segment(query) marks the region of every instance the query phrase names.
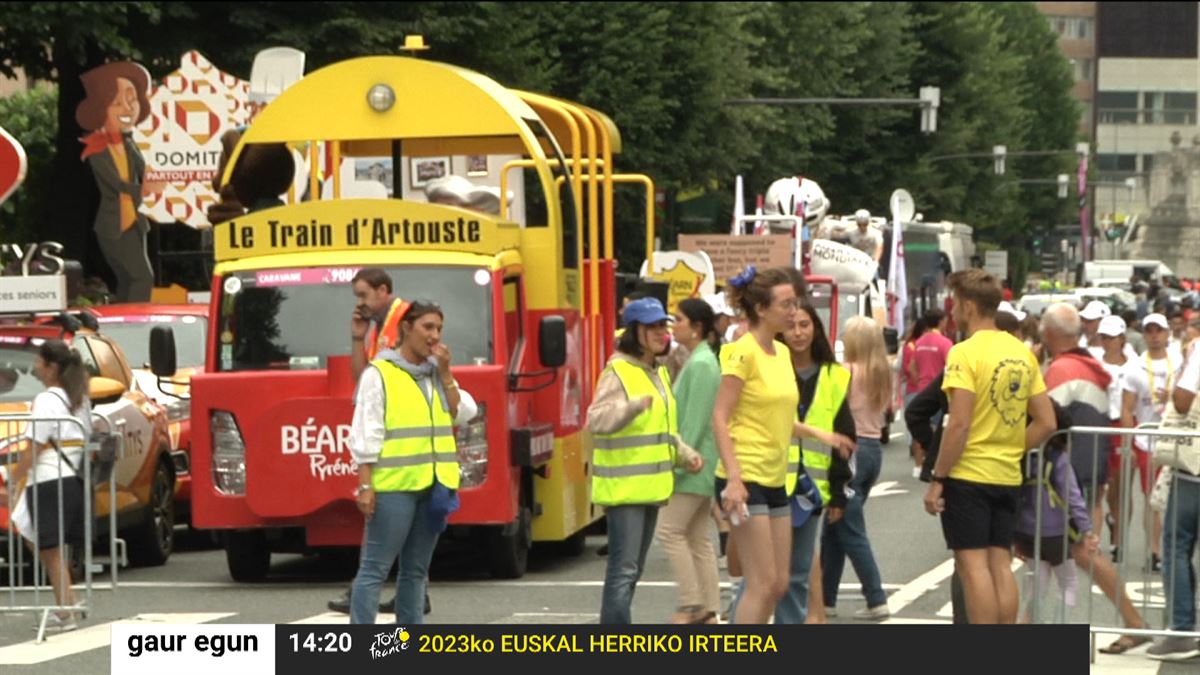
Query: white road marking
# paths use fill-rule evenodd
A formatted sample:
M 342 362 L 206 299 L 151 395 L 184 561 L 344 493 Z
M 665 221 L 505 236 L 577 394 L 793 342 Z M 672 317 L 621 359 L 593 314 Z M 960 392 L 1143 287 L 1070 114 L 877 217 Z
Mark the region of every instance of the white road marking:
M 32 665 L 108 646 L 111 640 L 112 624 L 118 623 L 198 624 L 210 622 L 236 615 L 233 613 L 148 613 L 138 615 L 132 618 L 99 624 L 60 634 L 49 633 L 45 642 L 39 644 L 32 640 L 0 648 L 0 665 Z
M 954 570 L 954 560 L 951 558 L 944 561 L 937 566 L 904 585 L 889 597 L 888 604 L 890 612 L 894 616 L 927 592 L 933 589 L 951 576 Z
M 433 582 L 429 584 L 429 589 L 460 587 L 478 588 L 483 587 L 535 587 L 558 588 L 601 588 L 604 584 L 604 580 L 551 581 L 547 580 L 523 580 L 519 581 L 473 581 L 451 582 Z M 638 581 L 637 588 L 674 588 L 678 585 L 673 581 Z M 857 590 L 861 587 L 858 583 L 842 583 L 839 587 L 840 591 Z M 903 587 L 898 584 L 882 584 L 883 590 L 897 590 Z M 732 588 L 732 582 L 724 581 L 719 583 L 721 588 Z
M 907 489 L 893 489 L 900 484 L 896 481 L 882 481 L 872 486 L 868 497 L 878 497 L 905 494 L 909 492 Z
M 527 613 L 515 613 L 507 617 L 503 617 L 489 622 L 491 624 L 586 624 L 599 622 L 599 613 L 540 612 L 529 612 Z

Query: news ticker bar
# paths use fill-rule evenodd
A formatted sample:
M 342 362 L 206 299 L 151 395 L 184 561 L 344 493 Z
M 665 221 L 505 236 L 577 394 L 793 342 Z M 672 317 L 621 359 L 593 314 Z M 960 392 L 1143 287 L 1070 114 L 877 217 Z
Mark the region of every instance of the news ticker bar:
M 1087 625 L 1050 626 L 848 625 L 796 626 L 675 626 L 668 625 L 608 626 L 397 625 L 145 624 L 125 623 L 112 625 L 110 672 L 126 675 L 186 675 L 190 673 L 276 673 L 335 672 L 328 668 L 354 668 L 355 675 L 377 672 L 395 673 L 398 666 L 497 665 L 497 658 L 510 660 L 525 671 L 532 665 L 565 664 L 583 659 L 645 664 L 646 658 L 710 662 L 713 658 L 792 668 L 802 663 L 812 666 L 853 662 L 857 670 L 912 664 L 927 673 L 942 672 L 941 664 L 961 670 L 984 655 L 989 668 L 1029 668 L 1035 655 L 1039 670 L 1061 674 L 1087 671 Z

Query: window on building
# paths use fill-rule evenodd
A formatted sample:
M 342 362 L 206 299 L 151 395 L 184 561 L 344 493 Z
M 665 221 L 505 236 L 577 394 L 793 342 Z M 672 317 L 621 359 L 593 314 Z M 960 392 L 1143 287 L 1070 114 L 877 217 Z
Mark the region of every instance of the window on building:
M 1093 105 L 1091 101 L 1079 101 L 1080 117 L 1080 124 L 1085 127 L 1089 127 L 1092 123 L 1093 109 Z
M 1094 19 L 1090 17 L 1058 16 L 1047 16 L 1050 26 L 1059 37 L 1066 39 L 1076 39 L 1091 40 L 1094 36 Z
M 1143 112 L 1142 121 L 1146 124 L 1164 124 L 1191 125 L 1195 123 L 1196 115 L 1196 94 L 1192 92 L 1143 92 Z
M 1091 82 L 1093 77 L 1093 72 L 1094 60 L 1089 58 L 1076 58 L 1071 60 L 1074 70 L 1074 77 L 1077 82 Z
M 1154 164 L 1154 154 L 1145 154 L 1141 156 L 1142 166 L 1141 171 L 1148 174 L 1148 173 L 1152 172 Z
M 1137 165 L 1138 155 L 1132 154 L 1099 153 L 1097 157 L 1097 166 L 1100 181 L 1120 181 L 1132 176 L 1137 173 Z
M 1109 91 L 1100 91 L 1097 96 L 1096 103 L 1099 116 L 1099 124 L 1138 123 L 1139 92 Z

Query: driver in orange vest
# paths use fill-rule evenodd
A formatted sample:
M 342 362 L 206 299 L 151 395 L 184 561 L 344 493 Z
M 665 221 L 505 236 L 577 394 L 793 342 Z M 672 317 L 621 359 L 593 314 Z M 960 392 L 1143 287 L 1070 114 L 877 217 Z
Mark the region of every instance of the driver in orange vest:
M 381 349 L 391 348 L 399 338 L 399 323 L 410 304 L 394 295 L 393 283 L 389 274 L 380 268 L 363 268 L 354 277 L 352 283 L 353 292 L 358 301 L 351 319 L 351 366 L 353 379 L 356 383 L 367 365 Z

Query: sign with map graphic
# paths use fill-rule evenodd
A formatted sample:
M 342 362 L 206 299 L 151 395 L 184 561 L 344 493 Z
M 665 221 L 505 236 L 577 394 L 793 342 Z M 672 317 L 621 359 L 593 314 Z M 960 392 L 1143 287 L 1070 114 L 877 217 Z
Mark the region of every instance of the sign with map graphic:
M 654 256 L 654 274 L 648 274 L 648 264 L 644 260 L 639 276 L 669 283 L 667 312 L 675 312 L 680 302 L 689 298 L 698 298 L 715 293 L 715 276 L 711 260 L 705 252 L 665 251 L 655 251 Z
M 168 75 L 152 89 L 149 97 L 151 114 L 134 129 L 134 138 L 146 161 L 145 181 L 160 181 L 168 183 L 164 191 L 146 198 L 141 209 L 150 219 L 164 223 L 181 222 L 194 227 L 207 227 L 209 223 L 206 214 L 209 205 L 219 200 L 217 193 L 212 187 L 222 149 L 220 139 L 226 131 L 250 122 L 253 115 L 249 103 L 250 83 L 220 70 L 194 49 L 182 55 L 180 68 Z

